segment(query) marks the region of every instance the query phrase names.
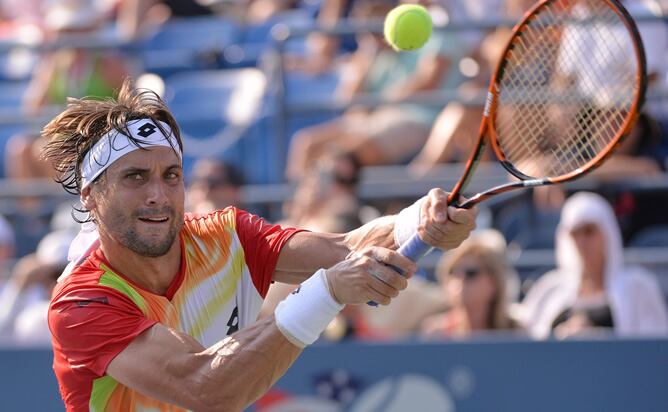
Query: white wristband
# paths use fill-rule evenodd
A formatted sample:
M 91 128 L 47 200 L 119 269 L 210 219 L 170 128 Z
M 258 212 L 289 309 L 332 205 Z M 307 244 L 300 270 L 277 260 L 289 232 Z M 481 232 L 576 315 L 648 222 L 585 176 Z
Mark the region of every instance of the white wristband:
M 276 325 L 286 338 L 296 345 L 302 347 L 309 345 L 316 341 L 320 335 L 336 315 L 343 309 L 344 305 L 337 303 L 329 292 L 324 269 L 320 269 L 303 283 L 284 300 L 278 304 L 275 310 L 275 317 Z
M 397 246 L 400 246 L 410 239 L 413 234 L 416 233 L 421 221 L 421 213 L 422 205 L 426 197 L 425 195 L 410 206 L 400 211 L 395 220 L 394 227 L 394 239 Z

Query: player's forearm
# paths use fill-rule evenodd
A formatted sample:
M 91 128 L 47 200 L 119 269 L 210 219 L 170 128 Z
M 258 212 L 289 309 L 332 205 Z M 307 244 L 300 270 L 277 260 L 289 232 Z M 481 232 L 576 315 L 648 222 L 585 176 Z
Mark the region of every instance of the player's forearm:
M 351 251 L 357 251 L 372 246 L 378 246 L 393 249 L 397 248 L 394 237 L 394 229 L 395 215 L 390 216 L 386 216 L 375 219 L 359 228 L 349 232 L 345 235 L 344 242 L 347 248 Z
M 344 234 L 331 234 L 308 232 L 300 232 L 293 236 L 283 248 L 280 253 L 273 279 L 275 281 L 291 284 L 299 284 L 309 277 L 320 268 L 328 268 L 345 259 L 350 250 Z
M 303 232 L 297 234 L 291 238 L 281 251 L 274 275 L 273 280 L 290 284 L 299 284 L 309 277 L 317 270 L 321 268 L 328 268 L 343 260 L 353 251 L 358 251 L 373 246 L 377 246 L 396 249 L 393 232 L 394 226 L 394 216 L 386 216 L 374 220 L 359 228 L 345 234 L 330 234 Z
M 262 396 L 290 367 L 302 350 L 287 340 L 277 327 L 273 315 L 229 337 L 207 349 L 198 356 L 200 364 L 198 372 L 203 379 L 199 388 L 201 392 L 198 397 L 203 401 L 204 410 L 240 411 Z

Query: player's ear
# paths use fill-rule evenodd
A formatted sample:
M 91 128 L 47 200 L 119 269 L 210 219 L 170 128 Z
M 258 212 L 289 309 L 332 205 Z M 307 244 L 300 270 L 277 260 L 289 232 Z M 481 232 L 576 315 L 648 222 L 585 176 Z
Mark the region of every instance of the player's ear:
M 95 197 L 92 192 L 92 188 L 93 184 L 83 188 L 80 194 L 80 201 L 82 205 L 85 209 L 89 211 L 95 209 L 96 205 Z

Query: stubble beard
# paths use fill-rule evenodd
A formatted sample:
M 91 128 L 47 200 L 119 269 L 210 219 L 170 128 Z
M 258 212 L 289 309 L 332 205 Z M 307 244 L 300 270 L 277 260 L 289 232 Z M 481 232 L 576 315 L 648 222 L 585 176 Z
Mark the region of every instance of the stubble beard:
M 141 256 L 148 257 L 157 257 L 164 256 L 171 248 L 175 240 L 177 232 L 175 225 L 171 225 L 170 229 L 166 236 L 161 239 L 157 239 L 153 241 L 146 240 L 133 229 L 126 231 L 121 237 L 121 242 L 124 246 Z
M 112 228 L 122 229 L 122 232 L 115 231 L 117 235 L 116 237 L 121 244 L 133 252 L 141 256 L 154 258 L 163 256 L 169 252 L 183 224 L 179 222 L 174 211 L 170 208 L 168 213 L 170 221 L 170 226 L 167 234 L 160 238 L 155 238 L 151 237 L 147 234 L 143 235 L 138 232 L 137 229 L 124 218 L 120 216 L 113 220 L 119 223 L 113 225 Z M 137 222 L 137 216 L 133 214 L 130 221 Z M 123 230 L 125 226 L 127 229 Z

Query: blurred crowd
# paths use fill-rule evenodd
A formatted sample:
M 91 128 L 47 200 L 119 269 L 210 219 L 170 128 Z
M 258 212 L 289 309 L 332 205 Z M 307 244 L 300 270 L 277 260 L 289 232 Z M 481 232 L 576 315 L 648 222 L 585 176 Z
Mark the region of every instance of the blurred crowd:
M 412 202 L 413 198 L 377 199 L 360 195 L 374 168 L 390 166 L 411 183 L 432 177 L 443 165 L 466 162 L 483 112 L 481 97 L 511 30 L 507 23 L 518 20 L 533 0 L 423 0 L 437 26 L 430 41 L 417 52 L 398 53 L 388 46 L 378 29 L 384 17 L 399 2 L 385 0 L 4 0 L 0 2 L 0 175 L 0 343 L 41 346 L 50 342 L 45 313 L 51 290 L 68 261 L 69 244 L 80 228 L 75 220 L 77 200 L 58 194 L 53 170 L 39 158 L 41 126 L 72 97 L 110 98 L 128 75 L 164 96 L 184 130 L 186 154 L 187 211 L 204 213 L 234 205 L 288 226 L 335 233 L 347 232 L 380 215 L 393 213 Z M 636 336 L 668 336 L 668 259 L 668 208 L 668 2 L 664 0 L 625 0 L 631 14 L 645 16 L 637 23 L 646 48 L 650 98 L 630 136 L 605 165 L 592 173 L 588 190 L 550 186 L 482 209 L 479 229 L 460 248 L 435 255 L 389 307 L 348 306 L 326 331 L 324 340 L 461 339 L 488 334 L 561 339 L 597 335 Z M 281 205 L 253 201 L 251 193 L 270 183 L 289 187 Z M 276 60 L 275 37 L 279 27 L 305 30 L 300 41 L 285 44 Z M 642 248 L 664 258 L 662 262 L 625 262 L 628 248 Z M 292 290 L 292 285 L 273 284 L 263 311 L 267 313 Z M 321 105 L 321 115 L 299 117 L 284 107 L 293 100 L 305 107 Z M 547 261 L 528 266 L 518 264 L 525 250 L 549 251 Z M 228 73 L 260 73 L 261 77 L 207 83 L 201 78 L 224 79 Z M 640 184 L 648 179 L 658 184 L 649 188 Z M 453 23 L 463 30 L 446 30 Z

